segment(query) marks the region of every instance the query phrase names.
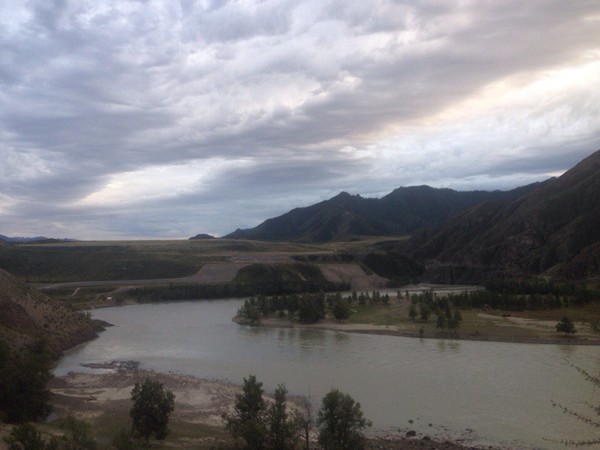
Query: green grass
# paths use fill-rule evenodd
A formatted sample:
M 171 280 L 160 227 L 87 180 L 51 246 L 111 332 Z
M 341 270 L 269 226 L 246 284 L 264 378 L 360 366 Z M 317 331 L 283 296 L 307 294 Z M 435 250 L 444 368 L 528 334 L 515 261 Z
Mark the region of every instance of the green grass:
M 553 327 L 546 324 L 546 328 L 521 326 L 512 322 L 511 318 L 533 319 L 538 321 L 557 322 L 565 315 L 575 322 L 585 323 L 600 322 L 600 303 L 592 303 L 581 307 L 573 307 L 521 312 L 505 311 L 461 310 L 463 321 L 456 333 L 461 336 L 468 336 L 497 337 L 503 339 L 510 339 L 544 337 L 551 337 L 560 338 L 561 334 L 555 333 Z M 399 300 L 392 298 L 389 306 L 381 305 L 358 305 L 354 302 L 351 307 L 353 313 L 347 322 L 355 324 L 368 324 L 398 327 L 400 331 L 416 332 L 422 327 L 427 335 L 436 335 L 442 331 L 436 328 L 436 317 L 433 313 L 428 321 L 412 320 L 408 317 L 409 303 L 405 300 Z M 580 325 L 580 329 L 576 335 L 588 334 L 589 327 Z M 446 333 L 454 333 L 454 330 L 446 330 Z
M 360 323 L 380 325 L 393 325 L 395 326 L 404 324 L 409 321 L 406 307 L 395 305 L 393 300 L 389 306 L 381 305 L 356 305 L 354 302 L 351 306 L 352 314 L 348 320 L 349 323 L 362 324 Z

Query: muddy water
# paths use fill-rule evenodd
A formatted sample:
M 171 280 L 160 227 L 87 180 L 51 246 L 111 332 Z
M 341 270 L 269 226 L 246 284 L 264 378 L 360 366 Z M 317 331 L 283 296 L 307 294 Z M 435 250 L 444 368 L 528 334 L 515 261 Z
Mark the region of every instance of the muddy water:
M 255 374 L 270 391 L 280 383 L 285 383 L 290 393 L 310 396 L 316 408 L 324 394 L 334 387 L 349 393 L 360 402 L 375 431 L 405 430 L 412 429 L 438 437 L 455 439 L 463 437 L 478 445 L 501 445 L 514 448 L 565 448 L 551 440 L 600 437 L 600 433 L 564 415 L 551 405 L 553 401 L 584 411 L 584 400 L 600 405 L 600 392 L 596 392 L 568 362 L 596 373 L 600 372 L 600 348 L 588 346 L 541 345 L 417 339 L 345 333 L 321 330 L 258 328 L 239 326 L 230 321 L 241 302 L 233 300 L 138 305 L 96 310 L 93 317 L 115 324 L 96 340 L 79 347 L 65 356 L 56 369 L 56 375 L 83 370 L 81 363 L 121 360 L 139 360 L 146 368 L 241 382 L 247 374 Z

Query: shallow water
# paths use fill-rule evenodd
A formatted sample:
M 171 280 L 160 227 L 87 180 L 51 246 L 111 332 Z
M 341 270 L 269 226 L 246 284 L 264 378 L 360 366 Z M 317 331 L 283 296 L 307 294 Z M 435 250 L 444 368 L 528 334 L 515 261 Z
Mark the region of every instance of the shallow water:
M 600 396 L 568 362 L 595 373 L 600 372 L 600 347 L 589 346 L 543 345 L 421 339 L 357 334 L 322 330 L 291 328 L 256 328 L 237 325 L 230 320 L 242 303 L 236 300 L 218 300 L 137 305 L 95 310 L 92 316 L 114 324 L 97 339 L 72 350 L 60 362 L 54 373 L 61 376 L 71 371 L 90 371 L 79 364 L 115 360 L 139 360 L 145 368 L 241 382 L 248 374 L 254 374 L 270 391 L 283 382 L 291 393 L 310 397 L 314 406 L 318 408 L 321 397 L 333 387 L 349 393 L 361 404 L 366 417 L 372 421 L 374 430 L 381 431 L 414 429 L 437 437 L 454 439 L 466 436 L 476 444 L 502 445 L 517 448 L 566 448 L 551 439 L 575 439 L 600 437 L 598 431 L 566 416 L 552 406 L 552 400 L 585 412 L 584 401 L 600 404 Z

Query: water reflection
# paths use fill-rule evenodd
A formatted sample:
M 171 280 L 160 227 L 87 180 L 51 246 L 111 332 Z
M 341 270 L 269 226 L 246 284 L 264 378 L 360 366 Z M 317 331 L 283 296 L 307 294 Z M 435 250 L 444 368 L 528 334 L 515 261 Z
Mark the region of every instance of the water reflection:
M 452 351 L 459 352 L 460 350 L 460 342 L 456 340 L 449 340 L 439 339 L 441 340 L 437 340 L 437 347 L 439 351 L 443 352 L 448 351 Z

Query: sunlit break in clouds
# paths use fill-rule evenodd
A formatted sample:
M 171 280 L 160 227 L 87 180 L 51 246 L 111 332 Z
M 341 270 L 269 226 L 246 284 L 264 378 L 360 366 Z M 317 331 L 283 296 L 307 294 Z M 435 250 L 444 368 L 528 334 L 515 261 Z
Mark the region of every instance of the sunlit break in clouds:
M 426 184 L 457 189 L 508 189 L 560 174 L 600 147 L 600 4 L 596 1 L 373 1 L 124 1 L 46 0 L 0 3 L 0 234 L 11 236 L 39 235 L 85 239 L 178 238 L 203 233 L 221 235 L 344 192 L 379 197 L 400 186 Z

